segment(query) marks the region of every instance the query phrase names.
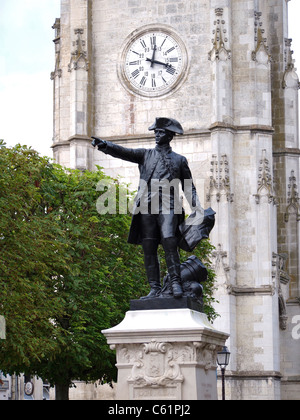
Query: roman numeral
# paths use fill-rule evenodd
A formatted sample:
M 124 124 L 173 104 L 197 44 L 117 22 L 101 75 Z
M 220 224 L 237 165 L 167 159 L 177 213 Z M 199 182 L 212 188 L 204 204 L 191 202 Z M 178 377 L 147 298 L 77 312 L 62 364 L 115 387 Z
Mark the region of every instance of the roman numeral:
M 143 86 L 146 84 L 147 78 L 144 76 L 143 76 L 140 82 L 140 85 Z
M 131 62 L 130 61 L 129 65 L 139 65 L 140 64 L 139 60 Z
M 168 37 L 166 37 L 161 45 L 162 48 L 163 46 L 166 41 Z
M 145 47 L 146 49 L 146 44 L 144 40 L 141 40 L 140 42 L 144 49 Z
M 154 36 L 150 38 L 151 40 L 151 45 L 152 49 L 155 47 L 156 43 L 156 36 Z
M 140 72 L 138 69 L 136 70 L 132 73 L 131 74 L 131 75 L 133 78 L 137 78 Z
M 176 69 L 174 67 L 170 66 L 168 66 L 167 70 L 166 70 L 169 74 L 174 75 L 174 74 L 176 71 Z
M 174 50 L 175 50 L 175 47 L 173 47 L 168 50 L 165 52 L 168 54 Z

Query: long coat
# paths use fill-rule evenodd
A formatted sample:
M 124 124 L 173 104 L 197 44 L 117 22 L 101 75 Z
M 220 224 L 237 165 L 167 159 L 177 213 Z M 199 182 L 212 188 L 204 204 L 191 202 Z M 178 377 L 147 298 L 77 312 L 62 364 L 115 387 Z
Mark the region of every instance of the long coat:
M 134 149 L 130 148 L 126 148 L 110 142 L 106 142 L 106 147 L 100 150 L 104 153 L 123 160 L 132 162 L 139 165 L 140 179 L 140 186 L 135 201 L 135 207 L 133 210 L 133 215 L 128 240 L 129 243 L 136 244 L 141 244 L 140 227 L 139 228 L 140 214 L 136 214 L 136 207 L 145 192 L 145 186 L 147 186 L 153 175 L 161 153 L 159 148 L 149 149 L 140 148 Z M 195 207 L 199 202 L 195 187 L 192 181 L 192 175 L 185 157 L 174 152 L 170 147 L 165 157 L 169 162 L 172 169 L 171 179 L 169 181 L 176 179 L 180 180 L 182 188 L 191 207 Z M 190 180 L 191 189 L 188 194 L 185 190 L 185 180 Z

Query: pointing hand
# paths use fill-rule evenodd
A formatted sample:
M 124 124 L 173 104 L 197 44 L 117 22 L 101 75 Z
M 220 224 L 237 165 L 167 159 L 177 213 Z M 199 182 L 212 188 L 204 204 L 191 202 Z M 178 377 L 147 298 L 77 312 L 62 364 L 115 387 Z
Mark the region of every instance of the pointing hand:
M 99 138 L 92 136 L 93 141 L 92 144 L 93 147 L 98 147 L 99 150 L 105 148 L 106 146 L 106 142 L 103 140 Z

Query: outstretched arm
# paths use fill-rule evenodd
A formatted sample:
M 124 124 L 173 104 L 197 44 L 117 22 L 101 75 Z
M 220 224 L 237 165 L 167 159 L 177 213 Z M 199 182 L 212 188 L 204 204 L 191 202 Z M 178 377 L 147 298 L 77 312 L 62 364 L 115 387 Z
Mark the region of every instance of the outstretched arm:
M 123 160 L 129 161 L 134 163 L 141 164 L 144 158 L 145 153 L 146 149 L 136 149 L 126 148 L 110 142 L 102 140 L 102 139 L 92 136 L 93 140 L 92 145 L 97 148 L 104 153 Z

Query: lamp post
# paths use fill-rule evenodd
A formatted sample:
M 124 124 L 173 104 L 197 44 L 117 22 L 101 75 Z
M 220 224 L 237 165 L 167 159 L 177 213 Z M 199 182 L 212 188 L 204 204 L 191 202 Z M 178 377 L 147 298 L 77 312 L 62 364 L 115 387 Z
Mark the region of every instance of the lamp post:
M 231 354 L 226 346 L 224 346 L 221 352 L 218 352 L 217 357 L 217 362 L 221 369 L 222 375 L 222 400 L 225 400 L 225 371 L 227 366 L 228 366 L 230 358 L 230 354 Z

